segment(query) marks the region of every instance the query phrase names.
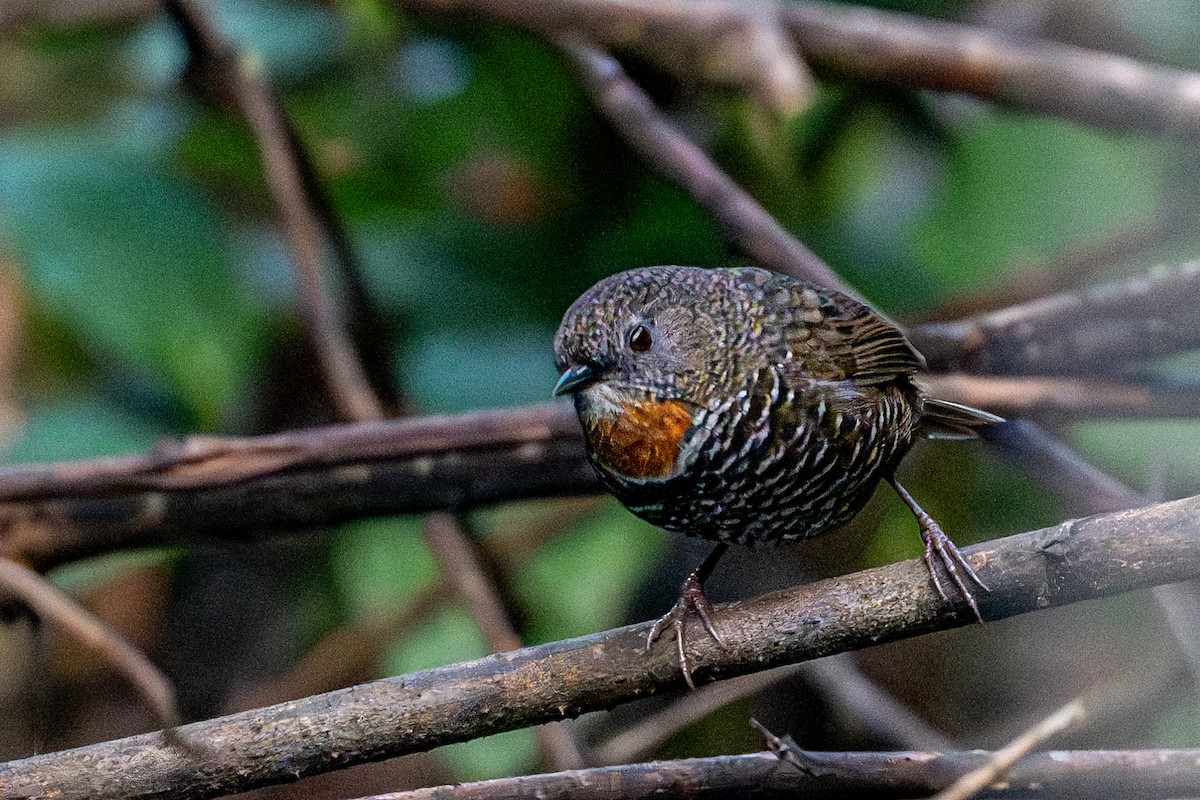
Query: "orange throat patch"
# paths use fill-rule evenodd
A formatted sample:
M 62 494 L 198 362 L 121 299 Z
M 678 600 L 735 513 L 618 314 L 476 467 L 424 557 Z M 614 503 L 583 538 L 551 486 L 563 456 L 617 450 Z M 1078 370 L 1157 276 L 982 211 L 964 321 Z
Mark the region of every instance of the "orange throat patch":
M 692 425 L 692 412 L 690 404 L 677 400 L 658 400 L 647 398 L 638 402 L 626 402 L 611 408 L 611 412 L 589 415 L 583 422 L 591 448 L 602 465 L 611 471 L 633 478 L 660 478 L 669 475 L 675 468 L 685 434 Z

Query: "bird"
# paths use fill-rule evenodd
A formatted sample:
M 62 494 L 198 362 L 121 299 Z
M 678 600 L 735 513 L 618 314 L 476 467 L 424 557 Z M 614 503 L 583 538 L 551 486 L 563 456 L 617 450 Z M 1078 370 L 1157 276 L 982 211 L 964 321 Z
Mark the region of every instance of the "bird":
M 663 529 L 717 542 L 707 559 L 683 581 L 677 603 L 648 631 L 647 652 L 668 628 L 674 632 L 679 665 L 688 686 L 695 688 L 686 640 L 688 618 L 697 617 L 716 642 L 722 644 L 703 585 L 729 545 L 805 539 L 838 528 L 860 512 L 881 481 L 889 483 L 916 518 L 924 545 L 923 562 L 943 602 L 951 598 L 941 571 L 981 622 L 973 587 L 989 589 L 942 529 L 895 478 L 896 467 L 917 438 L 971 438 L 979 427 L 1004 421 L 991 413 L 925 395 L 914 380 L 926 362 L 899 327 L 863 303 L 840 292 L 757 267 L 708 268 L 652 265 L 600 279 L 567 309 L 553 341 L 558 378 L 553 395 L 572 395 L 591 464 L 606 488 L 633 514 Z

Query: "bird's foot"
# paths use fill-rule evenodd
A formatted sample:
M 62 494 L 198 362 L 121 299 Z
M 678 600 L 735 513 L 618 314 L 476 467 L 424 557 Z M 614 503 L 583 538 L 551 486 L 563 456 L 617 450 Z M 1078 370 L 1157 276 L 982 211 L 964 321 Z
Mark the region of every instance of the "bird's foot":
M 720 645 L 725 645 L 714 625 L 711 616 L 712 607 L 704 592 L 702 579 L 698 570 L 691 573 L 682 584 L 679 598 L 671 609 L 655 623 L 648 633 L 644 649 L 649 652 L 657 639 L 668 629 L 673 630 L 676 641 L 679 665 L 686 683 L 691 690 L 696 688 L 692 675 L 692 665 L 688 656 L 687 639 L 687 623 L 690 617 L 697 617 L 711 637 Z
M 949 538 L 935 521 L 927 515 L 918 515 L 921 536 L 924 543 L 923 560 L 935 587 L 943 601 L 949 601 L 949 596 L 936 564 L 940 564 L 956 587 L 959 595 L 966 601 L 978 622 L 983 622 L 978 603 L 970 584 L 974 584 L 984 592 L 990 591 L 958 548 Z

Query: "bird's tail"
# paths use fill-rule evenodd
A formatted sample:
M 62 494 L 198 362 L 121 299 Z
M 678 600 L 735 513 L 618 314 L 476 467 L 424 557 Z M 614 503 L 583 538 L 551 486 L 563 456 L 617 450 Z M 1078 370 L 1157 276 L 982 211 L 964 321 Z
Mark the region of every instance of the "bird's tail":
M 993 424 L 1002 423 L 1004 419 L 994 414 L 957 403 L 933 398 L 925 398 L 922 407 L 921 434 L 927 438 L 936 439 L 972 439 L 978 436 L 978 428 Z

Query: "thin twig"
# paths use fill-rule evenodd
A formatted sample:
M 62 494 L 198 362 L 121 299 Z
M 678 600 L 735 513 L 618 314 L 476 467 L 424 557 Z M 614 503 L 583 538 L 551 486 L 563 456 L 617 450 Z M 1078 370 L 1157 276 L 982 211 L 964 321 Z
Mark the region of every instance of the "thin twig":
M 999 780 L 1020 760 L 1047 739 L 1075 724 L 1083 717 L 1084 710 L 1081 701 L 1075 700 L 1039 722 L 992 755 L 985 764 L 967 773 L 935 796 L 932 800 L 969 800 Z
M 358 359 L 354 345 L 341 321 L 341 314 L 333 297 L 324 287 L 324 243 L 319 219 L 306 201 L 303 178 L 292 155 L 287 124 L 278 111 L 278 103 L 264 77 L 261 62 L 244 56 L 238 64 L 239 92 L 244 110 L 259 143 L 267 180 L 280 211 L 285 236 L 298 282 L 305 326 L 311 333 L 327 386 L 343 419 L 358 421 L 383 418 L 384 411 Z
M 1181 385 L 1160 382 L 1052 376 L 982 376 L 957 373 L 946 374 L 923 374 L 917 378 L 930 396 L 988 410 L 1005 417 L 1028 416 L 1077 420 L 1131 417 L 1169 418 L 1174 417 L 1194 417 L 1200 407 L 1200 387 L 1191 382 Z
M 36 572 L 9 559 L 0 557 L 0 589 L 33 611 L 37 617 L 61 628 L 74 640 L 101 658 L 126 678 L 157 720 L 166 730 L 169 739 L 175 741 L 174 732 L 182 720 L 177 704 L 175 690 L 168 678 L 135 646 L 123 636 Z
M 438 513 L 427 516 L 424 523 L 424 539 L 434 557 L 440 572 L 476 622 L 490 651 L 498 652 L 520 648 L 522 644 L 520 637 L 512 624 L 510 612 L 500 600 L 500 596 L 477 551 L 478 545 L 466 534 L 461 524 L 451 514 Z
M 176 800 L 216 796 L 576 715 L 684 685 L 672 646 L 644 651 L 643 644 L 650 622 L 634 626 L 500 654 L 185 726 L 182 730 L 190 739 L 213 745 L 222 756 L 199 766 L 146 735 L 0 764 L 0 782 L 9 792 L 55 791 L 60 799 L 160 796 L 169 789 Z M 915 559 L 719 607 L 714 612 L 725 646 L 699 637 L 692 643 L 697 681 L 706 682 L 973 622 L 964 608 L 948 609 L 932 587 L 922 561 Z M 1199 497 L 1070 522 L 965 549 L 967 556 L 993 591 L 980 598 L 985 617 L 994 619 L 1200 575 L 1200 501 Z

